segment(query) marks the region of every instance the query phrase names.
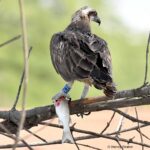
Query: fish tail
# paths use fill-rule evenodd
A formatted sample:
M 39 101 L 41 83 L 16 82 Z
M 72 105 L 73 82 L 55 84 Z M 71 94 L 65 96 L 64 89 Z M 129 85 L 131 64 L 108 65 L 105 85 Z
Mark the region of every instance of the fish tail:
M 70 129 L 68 130 L 63 130 L 62 143 L 74 143 L 74 140 L 72 135 L 70 131 Z

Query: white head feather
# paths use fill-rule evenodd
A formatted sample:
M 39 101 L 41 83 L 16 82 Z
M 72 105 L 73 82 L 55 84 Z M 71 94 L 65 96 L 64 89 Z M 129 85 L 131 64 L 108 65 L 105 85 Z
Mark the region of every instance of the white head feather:
M 72 17 L 72 22 L 81 21 L 79 20 L 85 19 L 91 21 L 93 21 L 99 24 L 100 26 L 100 21 L 101 23 L 99 16 L 98 18 L 96 10 L 91 8 L 87 6 L 86 6 L 84 7 L 83 7 L 77 11 L 76 11 Z
M 93 9 L 87 6 L 83 8 L 82 13 L 84 15 L 88 15 L 89 12 L 93 10 Z
M 83 7 L 79 10 L 74 13 L 72 17 L 72 20 L 73 22 L 81 19 L 81 16 L 87 16 L 89 12 L 93 10 L 93 9 L 87 6 L 85 6 Z

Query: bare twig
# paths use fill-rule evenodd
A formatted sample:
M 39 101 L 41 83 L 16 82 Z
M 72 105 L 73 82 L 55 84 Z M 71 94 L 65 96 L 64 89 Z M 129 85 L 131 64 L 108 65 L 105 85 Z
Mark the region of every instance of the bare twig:
M 119 134 L 122 128 L 124 120 L 125 117 L 123 116 L 121 116 L 116 130 L 117 133 L 116 136 L 119 136 Z M 125 113 L 127 114 L 129 108 L 126 108 Z
M 8 129 L 6 128 L 4 127 L 6 126 L 2 126 L 4 125 L 0 123 L 0 127 L 4 129 L 3 130 L 7 133 L 0 132 L 0 134 L 1 134 L 14 140 L 16 140 L 16 136 L 12 135 Z M 27 149 L 34 150 L 30 147 L 32 146 L 28 146 L 30 145 L 25 141 L 26 140 L 20 139 L 22 142 L 23 143 L 29 148 Z
M 26 131 L 34 136 L 42 141 L 46 143 L 49 143 L 47 141 L 38 135 L 34 133 L 27 129 L 26 130 Z
M 25 68 L 22 73 L 21 80 L 20 78 L 20 83 L 18 89 L 15 101 L 12 108 L 11 109 L 12 111 L 16 109 L 16 106 L 18 102 L 21 90 L 23 81 L 24 80 L 25 70 Z M 31 50 L 32 52 L 32 47 L 30 47 L 29 51 L 29 55 L 28 58 L 30 55 Z
M 119 141 L 119 139 L 117 140 L 116 141 L 121 149 L 124 150 L 124 149 Z
M 5 42 L 1 44 L 0 43 L 0 48 L 15 41 L 21 38 L 21 35 L 18 35 Z
M 91 146 L 86 144 L 76 143 L 79 145 L 90 148 L 96 150 L 102 150 L 102 149 L 94 147 L 95 146 Z
M 113 113 L 109 121 L 109 123 L 108 121 L 106 127 L 102 130 L 100 134 L 102 134 L 107 130 L 111 123 L 115 115 L 115 112 L 113 112 Z
M 88 139 L 97 138 L 95 137 L 99 138 L 100 137 L 113 140 L 115 141 L 120 145 L 121 145 L 120 142 L 120 141 L 128 143 L 131 143 L 143 146 L 150 147 L 150 145 L 149 145 L 142 143 L 137 142 L 130 139 L 129 140 L 127 139 L 122 138 L 114 136 L 108 136 L 111 134 L 107 135 L 109 134 L 101 134 L 90 131 L 85 130 L 81 129 L 78 129 L 74 127 L 69 128 L 72 130 L 70 131 L 73 131 L 85 134 L 90 134 L 87 136 L 82 136 L 81 138 L 79 137 L 81 139 L 75 138 L 75 140 L 81 140 Z M 44 122 L 40 123 L 40 124 L 49 126 L 58 128 L 62 128 L 64 127 L 56 124 L 55 124 Z M 122 145 L 121 148 L 123 148 Z M 118 142 L 119 140 L 119 144 Z
M 76 140 L 74 144 L 76 146 L 77 150 L 81 150 L 80 149 L 79 147 L 77 142 L 76 144 Z
M 136 130 L 139 128 L 138 126 L 134 126 L 136 127 L 133 127 L 126 129 L 120 131 L 119 134 L 122 133 L 131 131 Z M 116 132 L 107 133 L 106 135 L 114 135 L 118 133 L 119 132 L 114 131 Z M 140 128 L 141 128 L 149 126 L 149 125 L 142 124 L 141 126 L 140 124 Z
M 138 119 L 129 115 L 125 113 L 120 110 L 116 109 L 110 109 L 112 110 L 123 116 L 128 119 L 134 122 L 138 122 L 143 124 L 150 125 L 150 122 L 148 121 Z
M 0 127 L 6 132 L 4 133 L 11 134 L 9 130 L 7 128 L 6 129 L 4 125 L 0 123 Z
M 90 135 L 77 137 L 76 136 L 75 141 L 82 140 L 90 139 L 99 138 L 104 138 L 116 141 L 118 140 L 126 143 L 130 143 L 135 144 L 140 146 L 144 145 L 143 146 L 150 148 L 150 145 L 143 143 L 143 144 L 139 142 L 134 141 L 130 139 L 118 138 L 111 136 L 105 135 L 101 135 L 94 132 L 91 132 L 90 130 Z M 57 144 L 61 144 L 61 140 L 58 140 L 54 141 L 46 143 L 30 144 L 30 146 L 39 146 L 48 145 Z M 1 145 L 0 148 L 10 148 L 13 146 L 10 144 L 8 145 Z M 18 144 L 17 147 L 25 147 L 25 145 L 23 144 Z M 82 130 L 80 128 L 81 133 L 85 133 L 86 135 L 87 131 L 83 130 Z
M 140 135 L 141 141 L 142 144 L 144 143 L 143 140 L 142 132 L 141 131 L 140 127 L 139 122 L 137 122 L 138 126 L 138 130 Z M 139 119 L 138 114 L 136 107 L 135 108 L 136 118 Z M 142 149 L 143 150 L 144 150 L 144 146 L 142 145 Z
M 90 131 L 88 131 L 80 129 L 78 129 L 73 126 L 74 127 L 70 127 L 70 130 L 73 131 L 86 134 L 93 135 L 93 134 L 98 136 L 101 134 Z M 54 124 L 52 123 L 42 122 L 39 124 L 44 125 L 57 128 L 63 128 L 63 126 L 61 125 Z
M 13 147 L 13 150 L 15 150 L 18 142 L 19 141 L 20 133 L 20 132 L 24 125 L 25 115 L 26 115 L 25 112 L 26 114 L 25 109 L 25 105 L 27 92 L 28 76 L 28 54 L 29 56 L 28 47 L 27 34 L 26 23 L 24 11 L 24 0 L 19 0 L 20 17 L 21 26 L 22 30 L 23 40 L 22 39 L 23 44 L 24 56 L 24 71 L 25 69 L 24 73 L 25 71 L 24 76 L 24 82 L 23 93 L 22 106 L 22 110 L 20 122 L 17 134 L 17 137 L 15 143 Z
M 150 140 L 150 138 L 143 133 L 141 131 L 142 136 L 149 140 Z M 139 132 L 139 129 L 136 130 Z M 140 127 L 139 126 L 139 128 L 140 128 Z
M 25 148 L 26 146 L 29 150 L 33 150 L 33 149 L 25 140 L 21 139 L 20 140 L 24 145 Z M 14 140 L 16 140 L 16 137 L 10 134 L 5 134 L 7 133 L 0 132 L 0 134 L 4 135 L 5 136 Z M 7 148 L 12 148 L 14 146 L 12 145 L 13 146 L 9 147 Z M 0 147 L 0 149 L 4 149 L 2 148 Z
M 149 34 L 147 43 L 146 54 L 146 58 L 145 71 L 144 83 L 142 84 L 145 86 L 147 82 L 147 78 L 148 70 L 148 63 L 149 59 L 148 61 L 149 57 L 149 51 L 150 37 L 150 32 Z
M 140 127 L 141 128 L 149 126 L 147 125 L 139 125 L 141 126 L 137 126 L 127 129 L 121 130 L 120 133 L 122 133 L 130 131 L 136 130 Z M 42 125 L 45 125 L 58 128 L 64 128 L 62 126 L 55 124 L 44 122 L 39 123 Z M 73 125 L 71 128 L 71 131 L 80 132 L 82 132 L 82 130 L 78 129 L 76 129 Z M 104 135 L 116 135 L 117 132 L 113 132 L 111 133 L 107 133 Z M 90 132 L 86 132 L 86 134 L 90 134 Z M 100 134 L 101 136 L 101 133 Z

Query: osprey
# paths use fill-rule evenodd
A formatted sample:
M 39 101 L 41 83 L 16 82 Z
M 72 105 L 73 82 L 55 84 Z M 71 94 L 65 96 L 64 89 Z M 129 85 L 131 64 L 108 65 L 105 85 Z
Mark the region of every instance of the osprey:
M 86 6 L 77 11 L 73 14 L 71 22 L 64 31 L 54 34 L 51 39 L 50 46 L 50 53 L 52 62 L 57 73 L 60 74 L 63 79 L 68 82 L 60 92 L 53 97 L 54 101 L 63 96 L 67 97 L 70 90 L 75 80 L 82 81 L 85 85 L 80 99 L 85 98 L 88 92 L 89 86 L 94 85 L 94 87 L 98 89 L 103 90 L 106 96 L 113 97 L 116 92 L 115 84 L 113 83 L 112 74 L 112 69 L 111 58 L 109 50 L 106 41 L 91 32 L 90 23 L 92 21 L 96 22 L 99 24 L 101 23 L 100 19 L 97 14 L 96 10 Z

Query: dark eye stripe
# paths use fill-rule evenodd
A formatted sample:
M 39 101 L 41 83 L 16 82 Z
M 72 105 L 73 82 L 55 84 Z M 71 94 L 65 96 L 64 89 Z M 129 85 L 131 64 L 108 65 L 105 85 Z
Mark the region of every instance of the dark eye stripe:
M 91 16 L 97 16 L 97 12 L 95 11 L 91 11 L 91 13 L 90 11 L 88 15 Z

